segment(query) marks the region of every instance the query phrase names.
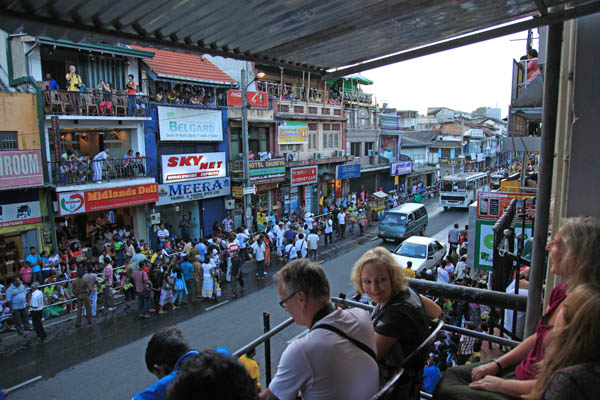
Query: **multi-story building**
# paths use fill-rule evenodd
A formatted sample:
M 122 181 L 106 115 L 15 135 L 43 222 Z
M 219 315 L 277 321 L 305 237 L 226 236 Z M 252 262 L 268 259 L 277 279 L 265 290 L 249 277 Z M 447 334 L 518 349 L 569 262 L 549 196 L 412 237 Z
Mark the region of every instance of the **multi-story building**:
M 24 35 L 11 35 L 8 40 L 13 77 L 29 77 L 38 82 L 41 92 L 43 120 L 40 124 L 43 129 L 41 147 L 46 163 L 44 167 L 47 173 L 47 195 L 56 199 L 55 214 L 58 236 L 75 236 L 85 242 L 88 238 L 91 226 L 97 223 L 101 225 L 115 223 L 122 227 L 130 227 L 136 237 L 149 239 L 145 220 L 149 205 L 158 199 L 157 185 L 150 171 L 154 161 L 145 156 L 144 123 L 148 118 L 147 98 L 139 86 L 142 76 L 140 59 L 153 57 L 153 53 L 122 46 L 83 43 Z M 128 83 L 131 74 L 137 87 Z M 73 73 L 71 81 L 67 83 L 68 73 Z

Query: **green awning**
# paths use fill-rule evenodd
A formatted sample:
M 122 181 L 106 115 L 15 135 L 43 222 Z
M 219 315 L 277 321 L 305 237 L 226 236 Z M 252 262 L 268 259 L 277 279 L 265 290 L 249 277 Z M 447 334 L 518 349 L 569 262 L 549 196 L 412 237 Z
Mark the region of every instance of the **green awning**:
M 337 82 L 342 79 L 344 80 L 344 89 L 347 91 L 357 91 L 357 84 L 361 84 L 370 85 L 374 83 L 367 78 L 357 73 L 357 74 L 348 75 L 342 78 L 330 79 L 325 82 L 331 87 Z
M 113 54 L 128 57 L 147 59 L 154 57 L 154 53 L 130 48 L 126 47 L 103 44 L 94 44 L 82 42 L 75 42 L 67 40 L 57 40 L 47 37 L 41 36 L 36 39 L 37 43 L 60 47 L 64 47 L 82 50 L 86 50 L 98 53 Z
M 365 77 L 357 73 L 347 76 L 345 76 L 344 79 L 348 79 L 351 80 L 356 81 L 361 84 L 370 85 L 374 82 Z

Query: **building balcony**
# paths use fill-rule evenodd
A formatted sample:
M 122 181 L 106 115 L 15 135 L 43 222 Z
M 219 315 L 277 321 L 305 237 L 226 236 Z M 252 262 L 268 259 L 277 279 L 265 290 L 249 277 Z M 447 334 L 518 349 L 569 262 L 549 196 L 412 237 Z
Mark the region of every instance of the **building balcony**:
M 307 119 L 332 120 L 345 121 L 343 106 L 339 104 L 332 104 L 324 102 L 318 102 L 294 99 L 273 99 L 273 108 L 275 113 L 275 117 L 279 118 L 296 119 Z
M 56 162 L 54 161 L 48 162 L 50 173 L 51 184 L 55 185 L 57 192 L 80 190 L 88 190 L 98 188 L 105 188 L 152 183 L 156 181 L 151 172 L 152 161 L 150 157 L 137 157 L 126 164 L 122 159 L 108 159 L 102 162 L 96 162 L 89 160 L 74 160 Z M 94 170 L 99 167 L 98 171 Z
M 121 91 L 110 94 L 102 93 L 96 90 L 89 90 L 85 92 L 60 90 L 42 90 L 44 110 L 45 115 L 58 115 L 106 118 L 123 117 L 149 117 L 149 100 L 148 96 L 142 95 L 135 95 L 135 100 L 131 104 L 129 101 L 129 96 Z

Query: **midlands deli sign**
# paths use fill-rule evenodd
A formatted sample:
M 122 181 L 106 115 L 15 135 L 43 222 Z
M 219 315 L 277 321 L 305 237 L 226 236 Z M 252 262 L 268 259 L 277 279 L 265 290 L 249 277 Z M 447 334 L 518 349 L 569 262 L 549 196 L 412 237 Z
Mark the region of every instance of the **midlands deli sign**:
M 155 204 L 159 206 L 175 203 L 205 199 L 230 195 L 231 189 L 230 178 L 223 178 L 209 179 L 177 183 L 163 184 L 159 185 L 158 201 Z
M 116 188 L 97 190 L 58 193 L 58 209 L 61 216 L 111 209 L 122 207 L 126 207 L 156 202 L 158 199 L 158 184 L 145 184 Z
M 23 150 L 19 151 L 0 151 L 0 189 L 6 189 L 43 186 L 43 174 L 41 156 L 40 150 Z
M 223 152 L 199 154 L 198 153 L 190 154 L 166 155 L 162 155 L 162 173 L 163 183 L 179 182 L 184 181 L 222 177 L 226 177 L 226 154 Z

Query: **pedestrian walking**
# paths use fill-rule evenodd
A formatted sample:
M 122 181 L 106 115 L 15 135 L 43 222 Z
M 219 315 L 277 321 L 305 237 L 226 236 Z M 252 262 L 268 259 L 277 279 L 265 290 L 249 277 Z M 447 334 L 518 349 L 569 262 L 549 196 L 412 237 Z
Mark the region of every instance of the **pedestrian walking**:
M 333 221 L 330 216 L 326 216 L 325 227 L 325 245 L 334 243 L 333 242 Z
M 188 257 L 184 255 L 182 264 L 181 262 L 181 267 L 186 285 L 188 289 L 188 294 L 187 299 L 191 302 L 195 302 L 196 292 L 196 284 L 194 276 L 194 268 Z
M 149 277 L 143 269 L 145 262 L 141 262 L 140 265 L 133 274 L 133 278 L 136 295 L 138 298 L 138 316 L 141 318 L 150 318 L 149 310 L 151 297 L 149 289 L 150 287 Z
M 88 265 L 86 269 L 86 273 L 83 275 L 83 279 L 87 282 L 90 289 L 90 298 L 92 314 L 92 318 L 96 316 L 97 306 L 97 275 L 93 271 L 92 265 Z
M 255 256 L 256 272 L 257 279 L 262 280 L 266 274 L 265 267 L 265 261 L 266 245 L 263 239 L 262 234 L 255 243 L 253 243 L 252 247 Z
M 31 315 L 33 327 L 40 341 L 43 342 L 47 336 L 47 334 L 44 328 L 42 318 L 43 310 L 45 305 L 43 292 L 39 288 L 39 282 L 35 281 L 31 287 L 32 292 L 30 304 L 31 310 Z
M 85 271 L 83 268 L 77 268 L 77 278 L 72 282 L 71 287 L 73 294 L 77 299 L 77 312 L 76 327 L 80 327 L 81 323 L 82 315 L 84 307 L 86 312 L 86 317 L 88 325 L 92 325 L 92 320 L 91 305 L 90 296 L 91 290 L 87 282 L 83 278 Z
M 112 289 L 114 280 L 113 275 L 113 268 L 109 261 L 104 266 L 102 275 L 103 277 L 102 293 L 105 312 L 108 311 L 112 311 L 115 309 L 114 304 L 114 299 L 112 293 Z
M 300 233 L 296 241 L 295 246 L 297 254 L 299 258 L 306 258 L 308 250 L 308 244 L 306 240 L 306 238 L 303 233 Z
M 244 281 L 242 277 L 242 264 L 237 254 L 240 249 L 235 249 L 237 250 L 230 251 L 231 267 L 231 282 L 232 298 L 238 297 L 237 290 L 236 286 L 239 284 L 241 293 L 242 296 L 244 293 Z
M 337 216 L 338 224 L 338 237 L 340 238 L 344 238 L 345 236 L 346 217 L 346 213 L 344 209 L 343 209 L 341 210 L 340 210 Z
M 310 255 L 311 260 L 316 261 L 317 259 L 317 254 L 319 239 L 319 235 L 317 234 L 315 229 L 313 229 L 309 235 L 307 239 L 309 243 Z

